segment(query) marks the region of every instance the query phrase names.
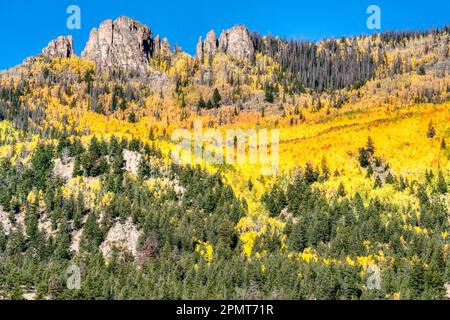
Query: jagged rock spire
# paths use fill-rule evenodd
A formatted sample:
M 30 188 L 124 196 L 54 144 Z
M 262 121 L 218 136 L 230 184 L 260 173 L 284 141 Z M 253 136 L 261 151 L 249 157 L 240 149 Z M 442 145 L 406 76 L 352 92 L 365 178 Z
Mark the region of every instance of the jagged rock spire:
M 47 47 L 42 50 L 42 55 L 45 57 L 57 57 L 68 58 L 74 55 L 73 43 L 73 39 L 72 36 L 61 36 L 56 39 L 51 41 L 48 45 Z
M 254 45 L 250 36 L 250 33 L 247 27 L 242 25 L 238 25 L 234 27 L 223 31 L 219 39 L 219 50 L 223 52 L 232 57 L 239 58 L 244 58 L 251 59 L 254 57 L 255 51 Z
M 201 38 L 198 40 L 196 53 L 197 59 L 201 60 L 207 56 L 214 56 L 219 51 L 224 53 L 234 58 L 242 58 L 253 59 L 255 53 L 255 49 L 248 28 L 242 25 L 237 25 L 237 26 L 223 31 L 218 41 L 215 31 L 211 30 L 207 35 L 203 43 Z
M 110 20 L 104 21 L 97 30 L 94 28 L 91 32 L 89 40 L 82 54 L 82 58 L 95 62 L 98 67 L 109 67 L 120 68 L 136 72 L 141 74 L 147 71 L 149 60 L 152 54 L 153 44 L 152 32 L 149 27 L 139 22 L 127 17 L 121 16 L 114 21 Z

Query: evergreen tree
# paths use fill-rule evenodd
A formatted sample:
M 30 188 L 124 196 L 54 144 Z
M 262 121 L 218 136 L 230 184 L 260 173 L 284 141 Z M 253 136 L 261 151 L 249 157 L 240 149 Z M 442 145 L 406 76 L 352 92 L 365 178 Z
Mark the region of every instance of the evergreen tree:
M 433 125 L 432 121 L 430 121 L 428 126 L 427 135 L 428 138 L 431 139 L 435 137 L 436 133 L 435 129 Z
M 437 191 L 442 194 L 443 194 L 447 193 L 448 189 L 446 181 L 444 176 L 442 173 L 442 171 L 439 171 L 438 178 L 437 187 Z
M 213 93 L 213 96 L 212 101 L 213 107 L 217 108 L 220 107 L 222 99 L 222 98 L 217 88 L 216 87 Z
M 199 100 L 197 104 L 197 111 L 199 111 L 206 108 L 206 104 L 203 98 L 203 96 L 200 96 Z

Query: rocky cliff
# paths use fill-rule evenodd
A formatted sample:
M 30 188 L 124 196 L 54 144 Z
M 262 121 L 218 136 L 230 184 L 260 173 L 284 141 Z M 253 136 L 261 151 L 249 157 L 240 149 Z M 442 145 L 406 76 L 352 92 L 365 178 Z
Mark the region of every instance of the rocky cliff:
M 196 56 L 201 61 L 204 57 L 213 56 L 220 51 L 234 58 L 242 58 L 253 59 L 255 53 L 255 49 L 248 28 L 242 25 L 237 25 L 237 26 L 223 31 L 218 40 L 214 30 L 211 30 L 207 35 L 203 43 L 201 36 L 197 45 Z
M 249 31 L 246 27 L 242 25 L 238 25 L 230 29 L 223 31 L 219 39 L 219 50 L 234 58 L 243 58 L 252 59 L 255 53 L 255 49 L 252 41 L 250 35 Z
M 88 41 L 80 57 L 94 62 L 99 69 L 114 68 L 130 71 L 139 75 L 146 74 L 149 66 L 150 58 L 155 57 L 169 59 L 172 53 L 170 44 L 166 38 L 162 38 L 158 35 L 153 39 L 152 31 L 148 26 L 125 16 L 121 16 L 115 20 L 105 20 L 99 27 L 92 30 Z M 204 40 L 200 36 L 196 50 L 197 60 L 202 61 L 207 57 L 214 57 L 219 51 L 235 58 L 254 59 L 255 49 L 247 27 L 241 25 L 222 31 L 219 39 L 214 30 L 209 31 Z M 54 40 L 41 52 L 44 57 L 69 57 L 74 55 L 72 36 L 62 36 Z
M 152 55 L 153 43 L 152 32 L 148 26 L 127 17 L 120 17 L 115 20 L 107 20 L 102 23 L 98 29 L 94 28 L 91 32 L 89 40 L 81 56 L 86 59 L 95 62 L 97 66 L 101 68 L 108 67 L 120 68 L 141 74 L 145 73 L 147 69 L 150 57 Z
M 50 42 L 47 47 L 42 50 L 42 55 L 46 57 L 58 57 L 67 58 L 71 57 L 74 53 L 72 36 L 61 36 L 56 39 Z

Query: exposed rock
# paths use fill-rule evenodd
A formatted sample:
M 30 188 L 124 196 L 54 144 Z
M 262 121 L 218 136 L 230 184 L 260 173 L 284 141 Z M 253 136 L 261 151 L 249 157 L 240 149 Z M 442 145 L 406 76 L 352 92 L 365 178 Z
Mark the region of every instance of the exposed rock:
M 202 61 L 204 57 L 203 50 L 203 43 L 202 38 L 200 35 L 196 48 L 196 57 L 198 61 Z
M 206 57 L 213 57 L 217 52 L 218 46 L 218 42 L 216 34 L 214 30 L 212 30 L 207 33 L 204 43 L 202 40 L 202 37 L 199 38 L 196 49 L 196 56 L 198 61 L 202 61 Z
M 48 217 L 46 213 L 42 214 L 41 214 L 39 218 L 38 225 L 39 230 L 48 237 L 52 237 L 52 238 L 56 235 L 57 231 L 52 229 L 52 223 Z
M 110 20 L 104 21 L 97 30 L 94 28 L 91 32 L 89 40 L 82 54 L 82 58 L 95 62 L 100 68 L 109 67 L 119 68 L 143 74 L 147 71 L 150 56 L 152 55 L 153 42 L 152 33 L 148 26 L 126 17 L 121 16 L 114 21 Z
M 178 179 L 174 179 L 172 182 L 173 188 L 177 195 L 182 196 L 183 196 L 186 191 L 187 190 L 183 187 Z
M 154 43 L 154 56 L 169 58 L 171 55 L 171 47 L 167 39 L 168 38 L 163 38 L 162 41 L 159 35 L 158 34 L 155 38 Z
M 138 168 L 140 163 L 142 159 L 142 155 L 137 152 L 132 151 L 125 149 L 123 151 L 123 157 L 125 161 L 125 170 L 132 173 L 132 174 L 137 175 L 138 173 Z
M 8 235 L 10 232 L 12 228 L 12 225 L 7 212 L 3 211 L 3 209 L 0 205 L 0 222 L 1 222 L 6 235 Z
M 83 232 L 84 228 L 80 228 L 80 229 L 72 231 L 71 236 L 72 241 L 70 246 L 70 250 L 73 252 L 77 253 L 79 252 L 81 239 Z M 84 225 L 86 222 L 88 218 L 88 215 L 85 215 L 82 219 L 82 224 Z M 73 221 L 72 223 L 72 228 L 73 226 Z
M 137 255 L 139 240 L 141 233 L 132 222 L 130 219 L 123 223 L 117 222 L 109 231 L 105 239 L 105 241 L 101 244 L 100 249 L 105 257 L 110 257 L 112 253 L 114 248 L 115 248 L 122 252 L 128 252 L 135 256 Z
M 255 49 L 247 27 L 242 25 L 238 25 L 230 29 L 223 31 L 219 39 L 219 49 L 223 52 L 232 57 L 237 58 L 242 58 L 253 59 L 255 53 Z
M 78 253 L 82 235 L 83 229 L 79 229 L 72 232 L 71 236 L 72 240 L 70 247 L 70 250 L 73 252 Z
M 216 54 L 218 46 L 218 43 L 216 34 L 214 30 L 210 30 L 212 31 L 209 31 L 205 39 L 203 46 L 203 52 L 205 56 L 213 56 Z
M 22 61 L 22 66 L 25 66 L 26 67 L 31 65 L 38 59 L 34 56 L 29 57 L 25 58 L 23 62 Z
M 54 57 L 68 58 L 72 56 L 74 54 L 73 45 L 73 40 L 72 36 L 61 36 L 56 39 L 50 42 L 47 47 L 42 50 L 42 55 L 49 58 Z
M 54 175 L 63 179 L 67 181 L 71 179 L 74 167 L 74 160 L 75 159 L 71 158 L 67 161 L 65 161 L 61 159 L 55 159 L 54 162 L 54 167 L 53 172 L 54 170 Z
M 171 52 L 171 47 L 169 43 L 167 38 L 163 38 L 163 39 L 161 43 L 161 47 L 160 47 L 163 54 L 164 55 L 166 55 L 170 56 Z

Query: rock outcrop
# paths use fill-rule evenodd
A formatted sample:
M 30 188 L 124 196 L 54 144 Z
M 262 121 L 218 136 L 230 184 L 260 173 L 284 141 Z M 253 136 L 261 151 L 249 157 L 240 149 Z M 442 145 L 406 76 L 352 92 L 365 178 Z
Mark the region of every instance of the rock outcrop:
M 212 31 L 209 31 L 205 39 L 203 47 L 204 52 L 205 56 L 213 56 L 215 55 L 217 51 L 218 43 L 216 34 L 214 30 L 210 30 Z
M 204 57 L 215 56 L 220 51 L 234 58 L 240 58 L 253 59 L 255 52 L 255 48 L 248 29 L 242 25 L 237 25 L 237 26 L 223 31 L 218 40 L 214 30 L 211 30 L 207 35 L 203 43 L 201 36 L 197 44 L 196 55 L 198 60 L 202 60 Z
M 232 57 L 237 58 L 242 58 L 253 59 L 255 53 L 255 49 L 248 28 L 242 25 L 238 25 L 230 29 L 224 30 L 221 34 L 219 41 L 219 50 Z
M 131 254 L 135 257 L 137 255 L 139 240 L 141 233 L 136 227 L 130 218 L 123 223 L 117 222 L 109 231 L 106 237 L 104 242 L 101 244 L 100 249 L 104 256 L 109 258 L 112 254 L 115 247 L 120 252 L 126 252 Z
M 86 59 L 94 62 L 98 67 L 103 68 L 107 67 L 112 68 L 118 68 L 142 74 L 147 71 L 150 56 L 152 55 L 153 45 L 152 31 L 145 25 L 127 17 L 122 16 L 113 21 L 109 20 L 104 21 L 97 30 L 94 28 L 91 32 L 89 40 L 81 56 Z
M 9 234 L 11 229 L 12 229 L 12 224 L 9 218 L 9 216 L 7 212 L 3 211 L 3 209 L 0 205 L 0 223 L 2 224 L 3 230 L 7 236 Z
M 213 57 L 217 52 L 218 47 L 218 43 L 216 34 L 214 30 L 212 30 L 207 33 L 204 43 L 201 36 L 197 44 L 196 52 L 196 56 L 198 60 L 203 60 L 204 57 Z
M 171 56 L 171 47 L 169 43 L 167 38 L 165 38 L 161 39 L 159 35 L 157 35 L 154 40 L 154 48 L 153 52 L 155 57 L 159 57 L 168 58 Z
M 42 55 L 49 58 L 54 57 L 68 58 L 74 55 L 73 44 L 73 40 L 72 36 L 61 36 L 56 39 L 51 41 L 48 45 L 47 47 L 42 50 Z
M 202 61 L 203 61 L 204 57 L 203 50 L 203 43 L 201 35 L 197 43 L 196 50 L 196 56 L 197 60 Z
M 135 175 L 138 175 L 138 171 L 139 165 L 142 160 L 142 155 L 137 152 L 124 149 L 123 152 L 123 156 L 125 163 L 124 169 L 128 172 L 129 172 Z

